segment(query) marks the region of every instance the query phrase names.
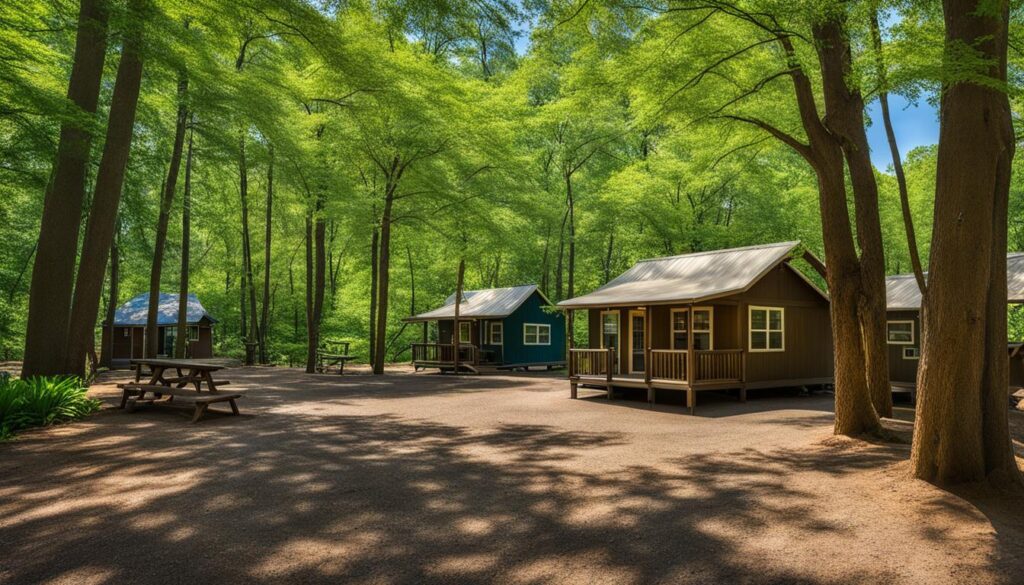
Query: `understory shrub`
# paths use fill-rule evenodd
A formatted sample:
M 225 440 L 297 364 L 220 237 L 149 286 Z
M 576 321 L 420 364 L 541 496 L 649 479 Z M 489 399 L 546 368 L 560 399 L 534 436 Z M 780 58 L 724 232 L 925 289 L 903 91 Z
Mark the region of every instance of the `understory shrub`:
M 87 388 L 80 379 L 73 377 L 38 377 L 27 379 L 19 379 L 0 375 L 0 440 L 8 439 L 20 430 L 31 427 L 44 426 L 77 419 L 96 411 L 100 408 L 100 401 L 87 396 Z

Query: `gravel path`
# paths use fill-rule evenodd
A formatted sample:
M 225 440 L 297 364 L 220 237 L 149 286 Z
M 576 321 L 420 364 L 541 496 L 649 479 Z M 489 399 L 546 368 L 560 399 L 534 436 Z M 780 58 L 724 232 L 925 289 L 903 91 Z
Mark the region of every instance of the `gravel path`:
M 831 396 L 752 395 L 744 405 L 724 396 L 702 395 L 697 417 L 676 406 L 649 408 L 635 400 L 608 401 L 596 393 L 572 402 L 564 378 L 541 374 L 455 378 L 398 371 L 385 377 L 309 375 L 283 368 L 237 368 L 223 374 L 246 393 L 240 417 L 211 415 L 192 426 L 184 414 L 164 409 L 107 410 L 80 423 L 30 433 L 0 447 L 0 583 L 232 583 L 275 582 L 386 583 L 473 582 L 519 583 L 1019 583 L 1024 572 L 1024 502 L 982 494 L 954 495 L 907 478 L 907 445 L 878 445 L 831 438 Z M 115 376 L 94 391 L 113 404 Z

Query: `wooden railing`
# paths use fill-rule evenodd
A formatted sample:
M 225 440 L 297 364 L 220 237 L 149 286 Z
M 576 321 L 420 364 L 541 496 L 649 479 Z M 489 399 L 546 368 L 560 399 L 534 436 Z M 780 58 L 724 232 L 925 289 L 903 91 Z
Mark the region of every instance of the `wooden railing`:
M 650 379 L 657 380 L 687 381 L 687 350 L 650 349 Z
M 411 344 L 412 352 L 412 361 L 415 363 L 454 363 L 454 346 L 450 344 L 430 343 L 416 343 Z M 478 351 L 475 346 L 468 344 L 459 344 L 459 363 L 476 364 Z
M 745 377 L 745 355 L 743 349 L 733 349 L 729 350 L 701 350 L 695 351 L 695 382 L 717 382 L 742 381 Z
M 615 368 L 615 348 L 601 349 L 594 349 L 572 348 L 569 352 L 569 377 L 586 376 L 595 376 L 610 377 Z

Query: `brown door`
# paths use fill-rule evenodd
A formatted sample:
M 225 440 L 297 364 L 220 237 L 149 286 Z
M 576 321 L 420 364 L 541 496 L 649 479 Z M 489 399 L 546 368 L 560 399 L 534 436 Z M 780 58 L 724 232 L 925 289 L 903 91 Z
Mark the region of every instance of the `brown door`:
M 144 357 L 144 329 L 140 327 L 131 327 L 132 340 L 131 358 L 140 358 Z

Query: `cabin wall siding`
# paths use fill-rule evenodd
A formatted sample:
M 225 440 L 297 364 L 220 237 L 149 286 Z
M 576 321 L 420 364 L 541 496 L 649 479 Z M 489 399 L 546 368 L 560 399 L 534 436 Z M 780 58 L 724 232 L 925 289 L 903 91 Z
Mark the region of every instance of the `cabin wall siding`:
M 886 321 L 913 321 L 914 341 L 913 345 L 905 345 L 887 344 L 890 377 L 890 381 L 908 384 L 916 384 L 917 370 L 920 360 L 904 359 L 902 354 L 903 348 L 908 347 L 920 348 L 921 332 L 921 325 L 918 311 L 908 310 L 910 311 L 888 311 Z
M 828 301 L 790 267 L 782 264 L 768 273 L 747 291 L 724 298 L 695 303 L 695 307 L 713 307 L 713 350 L 742 349 L 747 353 L 747 382 L 793 381 L 808 379 L 832 378 L 833 374 L 832 336 Z M 785 310 L 785 350 L 780 352 L 749 352 L 748 319 L 750 305 L 780 307 Z M 621 364 L 627 363 L 629 348 L 629 311 L 643 305 L 631 307 L 587 310 L 588 335 L 586 340 L 589 348 L 599 348 L 601 344 L 601 313 L 606 310 L 618 311 L 620 320 L 620 348 L 617 354 Z M 671 349 L 671 313 L 673 309 L 689 308 L 687 304 L 655 305 L 650 307 L 652 348 Z
M 566 334 L 565 317 L 562 312 L 544 311 L 545 302 L 539 293 L 534 292 L 517 310 L 503 320 L 503 354 L 502 363 L 507 364 L 521 364 L 565 361 Z M 524 327 L 526 323 L 551 325 L 550 345 L 524 345 Z

